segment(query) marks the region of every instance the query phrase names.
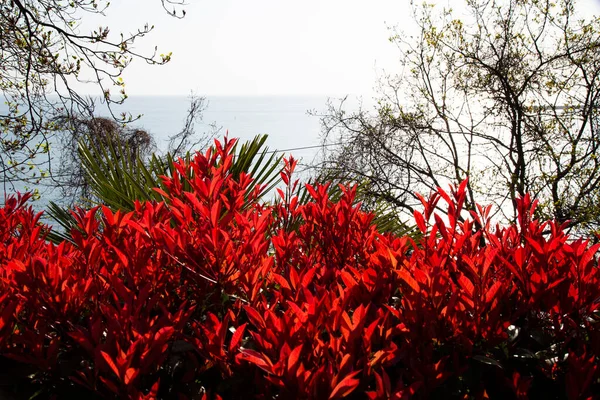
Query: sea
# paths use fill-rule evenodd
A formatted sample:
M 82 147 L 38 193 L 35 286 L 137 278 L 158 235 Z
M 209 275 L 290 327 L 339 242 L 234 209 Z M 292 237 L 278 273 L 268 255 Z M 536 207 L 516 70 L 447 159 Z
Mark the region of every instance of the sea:
M 321 124 L 318 115 L 326 111 L 329 96 L 274 96 L 254 97 L 250 96 L 228 97 L 210 96 L 205 99 L 205 108 L 195 126 L 196 133 L 201 136 L 206 133 L 213 132 L 217 129 L 216 138 L 237 138 L 241 141 L 248 141 L 260 134 L 268 134 L 267 147 L 271 150 L 293 156 L 299 160 L 300 170 L 314 162 L 318 158 L 321 141 Z M 131 96 L 121 106 L 113 106 L 113 112 L 116 116 L 122 112 L 130 113 L 134 117 L 140 115 L 139 119 L 129 125 L 141 128 L 152 134 L 156 143 L 158 153 L 165 153 L 170 137 L 178 133 L 183 127 L 190 101 L 189 96 Z M 44 210 L 48 202 L 60 200 L 60 192 L 49 186 L 43 185 L 37 188 L 41 193 L 40 199 L 33 203 L 34 208 Z M 99 104 L 96 109 L 99 116 L 109 116 L 108 110 L 105 105 Z M 16 185 L 15 189 L 7 189 L 7 193 L 15 190 L 24 191 L 24 185 Z M 37 187 L 27 186 L 31 190 Z
M 258 134 L 268 134 L 267 145 L 270 149 L 287 153 L 289 149 L 296 158 L 302 158 L 305 162 L 316 154 L 315 149 L 311 147 L 320 145 L 321 126 L 318 115 L 325 110 L 328 98 L 323 96 L 305 97 L 291 96 L 249 97 L 206 97 L 206 108 L 202 114 L 202 120 L 196 124 L 195 131 L 200 135 L 218 128 L 217 138 L 228 137 L 245 141 L 253 139 Z M 184 124 L 190 102 L 189 96 L 148 96 L 128 98 L 124 104 L 114 109 L 128 111 L 132 116 L 141 115 L 140 119 L 131 124 L 140 127 L 150 132 L 154 136 L 159 152 L 165 150 L 170 136 L 179 132 Z

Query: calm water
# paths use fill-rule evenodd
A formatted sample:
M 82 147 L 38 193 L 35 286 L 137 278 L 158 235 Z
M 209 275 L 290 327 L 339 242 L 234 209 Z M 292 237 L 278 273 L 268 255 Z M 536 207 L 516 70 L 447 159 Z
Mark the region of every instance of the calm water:
M 285 150 L 319 145 L 320 127 L 319 119 L 308 114 L 309 110 L 323 111 L 326 104 L 327 97 L 212 97 L 208 99 L 208 107 L 203 113 L 203 118 L 195 127 L 197 134 L 210 131 L 213 123 L 221 129 L 217 137 L 221 138 L 228 132 L 229 138 L 239 138 L 243 141 L 250 140 L 258 134 L 269 134 L 267 145 L 272 150 Z M 185 96 L 171 96 L 165 97 L 157 96 L 155 97 L 130 97 L 123 105 L 113 109 L 116 115 L 125 110 L 135 116 L 142 113 L 141 118 L 131 125 L 147 130 L 154 136 L 159 152 L 166 151 L 169 137 L 179 132 L 183 126 L 190 100 Z M 305 149 L 288 151 L 303 162 L 308 163 L 316 156 L 318 149 Z M 55 200 L 59 192 L 45 189 L 41 198 L 34 206 L 39 209 L 43 209 L 48 200 Z M 98 109 L 98 114 L 108 114 L 101 105 Z
M 327 99 L 323 97 L 210 97 L 208 101 L 208 107 L 203 114 L 203 121 L 196 126 L 197 134 L 210 129 L 209 124 L 213 123 L 222 128 L 220 137 L 228 131 L 229 137 L 235 137 L 248 141 L 258 134 L 269 134 L 268 147 L 275 150 L 312 146 L 319 144 L 320 126 L 318 118 L 308 115 L 307 110 L 323 110 Z M 144 114 L 135 124 L 153 133 L 159 149 L 164 151 L 169 137 L 179 131 L 183 125 L 189 103 L 188 97 L 133 97 L 128 100 L 123 108 L 135 115 Z M 311 157 L 315 151 L 294 151 L 294 157 Z

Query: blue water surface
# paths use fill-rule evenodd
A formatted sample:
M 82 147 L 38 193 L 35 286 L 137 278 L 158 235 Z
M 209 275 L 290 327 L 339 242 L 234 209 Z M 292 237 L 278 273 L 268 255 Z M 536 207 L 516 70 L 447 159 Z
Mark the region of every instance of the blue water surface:
M 211 124 L 221 128 L 217 137 L 222 138 L 226 134 L 231 138 L 238 138 L 243 141 L 250 140 L 260 133 L 269 135 L 267 146 L 272 150 L 283 151 L 287 154 L 291 154 L 305 164 L 311 163 L 318 153 L 318 148 L 304 148 L 309 147 L 319 147 L 321 130 L 319 118 L 309 114 L 309 111 L 323 112 L 326 107 L 327 97 L 305 97 L 291 96 L 289 97 L 209 97 L 201 120 L 194 126 L 198 135 L 213 131 Z M 130 125 L 145 129 L 154 136 L 159 154 L 166 151 L 169 137 L 179 132 L 183 126 L 190 102 L 188 96 L 132 96 L 122 105 L 113 107 L 113 113 L 129 112 L 134 116 L 141 115 L 140 119 Z M 47 186 L 40 186 L 41 199 L 33 203 L 36 209 L 43 210 L 48 202 L 59 200 L 59 191 Z M 108 111 L 105 105 L 97 104 L 97 115 L 108 116 Z M 14 189 L 7 189 L 8 193 L 16 190 L 23 191 L 25 186 L 17 184 Z

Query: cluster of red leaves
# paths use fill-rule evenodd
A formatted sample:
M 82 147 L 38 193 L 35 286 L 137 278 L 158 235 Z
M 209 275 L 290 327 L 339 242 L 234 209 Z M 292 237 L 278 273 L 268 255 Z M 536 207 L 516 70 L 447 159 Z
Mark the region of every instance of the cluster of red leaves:
M 302 205 L 292 196 L 294 160 L 288 161 L 282 177 L 289 189 L 277 205 L 257 202 L 258 189 L 248 192 L 251 176 L 231 174 L 233 141 L 225 140 L 187 164 L 179 160 L 173 178 L 165 178 L 164 201 L 139 203 L 133 213 L 114 213 L 105 207 L 74 211 L 79 227 L 71 232 L 72 241 L 54 245 L 45 240 L 46 229 L 26 204 L 27 196 L 8 199 L 0 214 L 0 364 L 14 363 L 49 394 L 88 393 L 108 398 L 149 399 L 153 398 L 376 399 L 431 398 L 591 398 L 600 391 L 600 274 L 597 245 L 567 237 L 560 226 L 531 219 L 536 205 L 528 196 L 520 200 L 518 224 L 491 228 L 486 207 L 464 219 L 464 184 L 448 193 L 441 190 L 423 201 L 424 212 L 415 212 L 415 221 L 422 234 L 420 241 L 378 233 L 371 216 L 353 204 L 355 190 L 344 188 L 339 202 L 329 200 L 327 186 L 307 186 L 313 201 Z M 447 212 L 438 216 L 440 199 L 447 203 Z

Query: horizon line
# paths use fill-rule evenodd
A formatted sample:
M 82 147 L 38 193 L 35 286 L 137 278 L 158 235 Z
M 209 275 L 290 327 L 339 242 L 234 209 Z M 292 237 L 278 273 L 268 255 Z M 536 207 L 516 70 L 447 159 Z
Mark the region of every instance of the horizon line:
M 332 98 L 349 97 L 364 97 L 365 94 L 351 93 L 311 94 L 253 94 L 217 94 L 195 93 L 180 94 L 178 93 L 165 94 L 155 93 L 154 94 L 148 93 L 142 94 L 127 94 L 127 98 L 140 97 L 189 97 L 193 95 L 200 97 L 252 97 L 256 98 L 265 97 L 328 97 Z M 84 94 L 78 94 L 83 97 L 102 97 L 98 94 L 91 94 L 88 93 Z

